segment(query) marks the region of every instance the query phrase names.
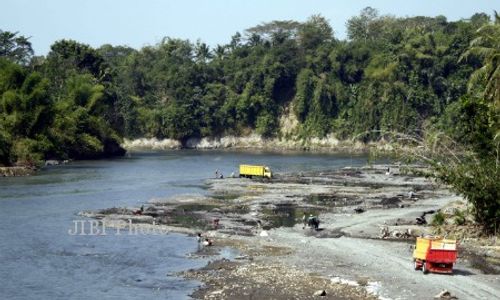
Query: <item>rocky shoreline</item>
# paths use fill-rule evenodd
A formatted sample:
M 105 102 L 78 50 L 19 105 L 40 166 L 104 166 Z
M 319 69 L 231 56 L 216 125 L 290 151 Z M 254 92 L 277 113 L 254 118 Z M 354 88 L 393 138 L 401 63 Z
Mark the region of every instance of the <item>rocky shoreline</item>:
M 500 248 L 496 240 L 479 245 L 477 241 L 461 239 L 461 254 L 452 277 L 435 274 L 423 275 L 412 268 L 411 249 L 415 236 L 433 233 L 433 227 L 420 224 L 416 220 L 425 212 L 430 212 L 423 217 L 430 222 L 433 212 L 464 204 L 462 199 L 414 172 L 397 166 L 372 166 L 364 168 L 348 168 L 326 172 L 317 172 L 294 174 L 279 174 L 270 181 L 233 178 L 206 180 L 209 195 L 183 195 L 167 199 L 152 199 L 139 216 L 137 208 L 126 209 L 118 208 L 82 213 L 82 215 L 98 219 L 113 227 L 126 226 L 130 222 L 145 230 L 154 228 L 194 235 L 199 232 L 213 241 L 213 247 L 203 247 L 193 256 L 209 256 L 213 260 L 204 269 L 184 271 L 183 276 L 200 280 L 205 284 L 192 295 L 198 299 L 310 299 L 320 297 L 315 295 L 324 294 L 327 299 L 430 299 L 445 288 L 461 299 L 474 298 L 496 298 L 500 281 L 498 265 L 493 262 L 500 257 Z M 303 227 L 301 220 L 304 213 L 319 215 L 321 223 L 318 231 Z M 216 255 L 228 247 L 236 250 L 241 254 L 228 260 Z M 487 268 L 477 263 L 478 256 Z
M 35 167 L 15 166 L 13 167 L 0 167 L 0 177 L 7 177 L 24 176 L 28 176 L 32 175 L 36 172 L 36 168 Z
M 10 177 L 29 176 L 33 175 L 42 167 L 62 165 L 66 164 L 70 162 L 70 160 L 48 160 L 38 163 L 40 164 L 14 166 L 4 167 L 0 167 L 0 177 Z

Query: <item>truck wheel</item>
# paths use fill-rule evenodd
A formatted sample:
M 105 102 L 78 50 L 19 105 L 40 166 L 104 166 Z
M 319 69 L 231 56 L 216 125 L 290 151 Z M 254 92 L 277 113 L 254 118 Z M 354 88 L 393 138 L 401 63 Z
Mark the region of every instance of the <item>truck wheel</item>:
M 422 270 L 424 275 L 425 274 L 429 273 L 429 271 L 427 267 L 427 263 L 428 264 L 425 260 L 422 265 Z
M 417 261 L 418 260 L 414 260 L 414 270 L 419 270 L 420 268 Z

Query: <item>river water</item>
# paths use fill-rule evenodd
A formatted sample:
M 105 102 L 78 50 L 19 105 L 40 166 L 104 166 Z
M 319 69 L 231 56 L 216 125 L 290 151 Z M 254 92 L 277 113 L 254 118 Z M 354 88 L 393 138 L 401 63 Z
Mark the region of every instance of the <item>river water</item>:
M 115 235 L 112 230 L 106 235 L 71 235 L 68 231 L 74 227 L 73 221 L 84 219 L 77 216 L 78 211 L 114 207 L 138 207 L 152 198 L 160 198 L 183 194 L 205 194 L 204 180 L 213 177 L 217 168 L 226 176 L 237 169 L 239 163 L 266 164 L 275 172 L 292 172 L 328 169 L 367 164 L 366 156 L 361 155 L 291 154 L 182 150 L 156 153 L 133 153 L 125 158 L 95 161 L 80 161 L 61 166 L 47 167 L 32 177 L 0 178 L 0 299 L 144 299 L 185 299 L 200 283 L 173 276 L 174 272 L 203 266 L 207 261 L 189 258 L 188 254 L 197 250 L 197 244 L 194 238 L 178 234 L 158 235 Z

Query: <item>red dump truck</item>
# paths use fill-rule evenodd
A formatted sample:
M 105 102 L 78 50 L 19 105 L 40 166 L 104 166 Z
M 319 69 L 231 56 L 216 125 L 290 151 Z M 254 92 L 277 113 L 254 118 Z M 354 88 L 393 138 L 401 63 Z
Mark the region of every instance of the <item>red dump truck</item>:
M 456 240 L 440 238 L 441 237 L 428 237 L 424 238 L 416 238 L 416 246 L 413 253 L 414 265 L 414 270 L 422 270 L 424 274 L 429 272 L 438 273 L 453 273 L 453 265 L 455 264 L 457 257 L 457 244 Z

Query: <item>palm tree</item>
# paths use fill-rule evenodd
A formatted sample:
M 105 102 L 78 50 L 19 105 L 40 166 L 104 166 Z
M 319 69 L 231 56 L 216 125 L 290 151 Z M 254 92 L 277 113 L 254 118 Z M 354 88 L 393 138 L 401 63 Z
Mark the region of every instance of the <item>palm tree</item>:
M 205 62 L 208 60 L 212 57 L 209 46 L 206 43 L 198 41 L 195 48 L 196 56 L 197 60 L 201 62 Z
M 216 58 L 221 59 L 223 59 L 225 57 L 226 53 L 226 46 L 221 45 L 217 45 L 213 51 Z
M 496 110 L 500 109 L 500 15 L 495 11 L 495 21 L 496 22 L 484 25 L 477 30 L 477 37 L 471 42 L 468 50 L 461 56 L 460 60 L 466 60 L 471 54 L 482 60 L 483 66 L 474 72 L 471 76 L 469 82 L 469 90 L 477 84 L 484 83 L 485 84 L 484 95 L 483 95 L 486 100 L 491 101 Z

